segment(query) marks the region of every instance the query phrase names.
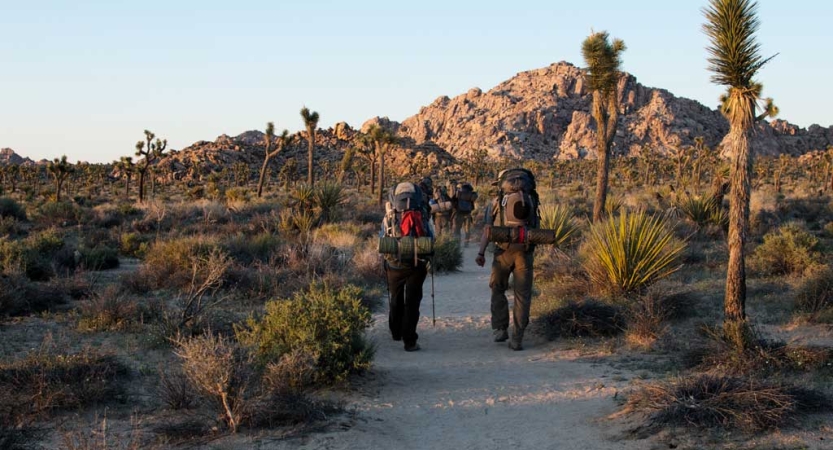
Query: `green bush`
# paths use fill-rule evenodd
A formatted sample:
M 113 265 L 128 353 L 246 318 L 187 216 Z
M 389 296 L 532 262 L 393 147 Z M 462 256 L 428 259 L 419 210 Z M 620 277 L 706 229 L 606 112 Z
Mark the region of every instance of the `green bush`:
M 0 275 L 0 317 L 9 316 L 18 316 L 50 310 L 54 305 L 66 303 L 65 290 L 50 283 L 33 283 L 23 274 Z
M 433 262 L 435 271 L 440 273 L 457 272 L 463 264 L 463 254 L 460 242 L 447 234 L 439 237 L 434 244 L 434 251 Z
M 201 258 L 206 258 L 217 245 L 213 241 L 200 237 L 186 237 L 163 241 L 157 241 L 146 251 L 142 272 L 147 275 L 151 281 L 151 285 L 157 287 L 176 287 L 188 282 L 191 277 L 191 272 L 195 261 Z
M 38 209 L 39 221 L 50 226 L 65 226 L 72 225 L 84 220 L 84 212 L 82 208 L 71 202 L 48 202 L 44 204 Z
M 716 199 L 712 196 L 705 196 L 683 195 L 676 201 L 674 205 L 679 212 L 699 229 L 703 228 L 710 224 L 721 226 L 727 217 L 721 210 L 721 206 L 716 204 Z
M 252 348 L 263 363 L 278 362 L 285 355 L 297 351 L 314 356 L 316 369 L 315 380 L 324 383 L 342 380 L 351 373 L 362 371 L 369 367 L 374 352 L 363 336 L 371 321 L 370 312 L 362 305 L 360 288 L 349 285 L 337 290 L 325 284 L 310 285 L 309 291 L 296 293 L 292 299 L 273 301 L 266 303 L 266 314 L 261 320 L 249 319 L 246 328 L 238 330 L 238 337 L 241 342 Z
M 5 218 L 10 217 L 24 222 L 27 218 L 25 210 L 21 205 L 14 200 L 8 197 L 0 197 L 0 217 Z
M 256 262 L 268 262 L 274 258 L 283 247 L 283 241 L 277 236 L 271 233 L 263 232 L 253 236 L 247 236 L 243 234 L 238 234 L 230 237 L 223 242 L 222 246 L 229 255 L 233 259 L 244 265 L 250 265 Z
M 753 272 L 763 275 L 801 275 L 808 269 L 820 263 L 821 259 L 819 251 L 819 241 L 796 222 L 791 222 L 764 236 L 764 242 L 756 248 L 749 261 L 750 268 Z
M 584 266 L 590 278 L 599 289 L 614 296 L 639 293 L 655 282 L 670 275 L 680 268 L 680 259 L 686 244 L 675 239 L 673 232 L 666 219 L 660 216 L 651 216 L 644 212 L 629 212 L 625 211 L 618 216 L 592 225 L 584 249 Z
M 81 252 L 81 263 L 85 269 L 95 271 L 113 269 L 119 267 L 118 251 L 116 249 L 104 246 L 98 246 L 91 249 L 86 249 Z
M 56 268 L 74 268 L 74 262 L 71 252 L 67 253 L 63 239 L 54 230 L 48 230 L 28 237 L 23 240 L 0 240 L 0 270 L 4 273 L 13 273 L 18 272 L 26 274 L 28 278 L 34 281 L 45 281 L 55 276 Z

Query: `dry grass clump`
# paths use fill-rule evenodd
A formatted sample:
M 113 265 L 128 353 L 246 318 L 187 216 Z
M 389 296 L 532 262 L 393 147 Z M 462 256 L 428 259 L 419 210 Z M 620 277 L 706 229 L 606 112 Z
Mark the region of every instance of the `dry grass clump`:
M 650 420 L 649 428 L 659 428 L 666 425 L 689 426 L 700 428 L 713 428 L 736 429 L 749 432 L 775 429 L 793 423 L 800 414 L 819 411 L 830 407 L 831 403 L 823 394 L 778 383 L 750 378 L 708 374 L 702 374 L 689 377 L 645 386 L 630 395 L 625 406 L 625 413 L 645 412 Z
M 147 278 L 151 286 L 155 288 L 162 288 L 181 287 L 187 285 L 192 275 L 192 269 L 196 261 L 207 256 L 212 250 L 217 248 L 217 243 L 210 237 L 185 237 L 168 240 L 156 241 L 147 251 L 141 271 L 143 276 Z
M 457 272 L 463 264 L 463 254 L 460 241 L 455 239 L 448 235 L 443 235 L 436 239 L 434 246 L 434 255 L 432 259 L 435 272 L 440 273 Z
M 827 322 L 833 319 L 833 270 L 828 266 L 822 266 L 811 272 L 801 283 L 797 289 L 795 296 L 795 306 L 797 311 L 803 314 L 807 314 L 811 321 Z
M 570 302 L 563 306 L 552 311 L 539 315 L 536 319 L 536 323 L 540 325 L 546 337 L 551 340 L 561 337 L 607 337 L 619 334 L 626 328 L 625 316 L 619 307 L 594 300 L 587 300 Z
M 79 306 L 80 317 L 77 328 L 82 331 L 122 330 L 139 320 L 140 311 L 136 299 L 121 290 L 116 286 L 108 286 L 101 292 L 95 292 Z
M 0 417 L 7 421 L 4 425 L 16 427 L 25 427 L 35 419 L 49 416 L 53 411 L 75 409 L 120 398 L 124 395 L 124 380 L 129 374 L 128 368 L 112 355 L 102 353 L 88 348 L 76 353 L 62 353 L 57 351 L 47 338 L 42 347 L 20 360 L 0 364 Z

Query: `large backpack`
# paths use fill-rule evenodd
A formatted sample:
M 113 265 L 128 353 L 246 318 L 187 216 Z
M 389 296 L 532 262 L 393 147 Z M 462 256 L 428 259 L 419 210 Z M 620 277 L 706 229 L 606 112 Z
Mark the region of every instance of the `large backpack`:
M 535 178 L 530 170 L 522 168 L 515 168 L 503 172 L 500 176 L 498 182 L 499 189 L 497 211 L 493 212 L 496 216 L 495 225 L 513 227 L 538 228 L 540 223 L 539 198 L 536 188 Z
M 383 224 L 385 235 L 392 237 L 399 238 L 404 236 L 419 237 L 431 236 L 430 228 L 428 224 L 428 218 L 424 217 L 426 211 L 423 194 L 420 188 L 412 182 L 402 182 L 389 192 L 389 199 L 386 205 L 386 212 Z
M 471 213 L 474 209 L 474 203 L 478 197 L 477 193 L 474 190 L 470 183 L 463 183 L 458 185 L 456 192 L 456 209 L 461 212 L 466 213 Z
M 419 257 L 429 254 L 433 252 L 433 236 L 426 207 L 426 200 L 421 189 L 413 183 L 405 182 L 398 184 L 390 191 L 383 223 L 384 237 L 380 239 L 379 252 L 387 255 L 386 259 L 393 262 L 403 262 L 412 261 L 416 265 Z

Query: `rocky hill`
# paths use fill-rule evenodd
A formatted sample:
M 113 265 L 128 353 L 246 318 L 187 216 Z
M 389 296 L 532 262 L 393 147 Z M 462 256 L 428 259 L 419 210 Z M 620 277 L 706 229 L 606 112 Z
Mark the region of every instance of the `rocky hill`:
M 36 162 L 27 157 L 22 157 L 15 152 L 10 148 L 4 148 L 0 150 L 0 166 L 11 165 L 9 164 L 23 165 L 27 165 L 34 164 Z
M 390 127 L 418 142 L 432 141 L 457 158 L 477 149 L 485 149 L 494 157 L 502 156 L 545 159 L 553 158 L 566 159 L 594 157 L 593 134 L 594 126 L 590 117 L 591 96 L 588 92 L 583 71 L 570 63 L 560 62 L 544 68 L 520 73 L 486 92 L 476 88 L 454 98 L 442 96 L 400 124 L 391 123 Z M 614 146 L 616 154 L 637 154 L 647 145 L 664 154 L 672 147 L 691 145 L 695 137 L 703 136 L 709 146 L 718 146 L 728 130 L 728 124 L 719 112 L 692 100 L 677 97 L 666 90 L 642 86 L 633 75 L 625 74 L 619 82 L 620 114 Z M 803 129 L 784 121 L 760 124 L 760 132 L 753 144 L 758 154 L 769 155 L 784 153 L 798 155 L 833 144 L 833 127 L 825 128 L 816 125 Z

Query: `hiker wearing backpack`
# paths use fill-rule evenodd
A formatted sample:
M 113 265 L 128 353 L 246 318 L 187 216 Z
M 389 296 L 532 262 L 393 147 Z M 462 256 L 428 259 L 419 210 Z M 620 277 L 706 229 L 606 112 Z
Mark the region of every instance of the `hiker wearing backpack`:
M 423 284 L 427 275 L 428 247 L 432 253 L 434 233 L 430 219 L 430 211 L 428 205 L 429 196 L 424 193 L 429 192 L 432 184 L 430 178 L 424 178 L 419 185 L 409 182 L 399 183 L 390 191 L 382 226 L 382 237 L 394 238 L 385 242 L 393 242 L 398 246 L 395 251 L 379 248 L 385 255 L 385 269 L 389 293 L 389 327 L 394 341 L 403 341 L 405 351 L 416 351 L 420 349 L 416 329 L 420 314 L 420 305 L 423 294 Z
M 492 325 L 494 341 L 499 342 L 509 341 L 509 347 L 514 350 L 521 350 L 524 331 L 529 322 L 533 277 L 533 264 L 534 244 L 524 243 L 496 243 L 490 276 Z M 529 229 L 538 228 L 540 223 L 539 208 L 539 199 L 536 189 L 534 175 L 527 169 L 518 168 L 501 171 L 497 181 L 493 183 L 497 188 L 497 195 L 486 208 L 483 233 L 480 243 L 476 264 L 483 267 L 485 263 L 485 251 L 490 239 L 491 227 L 508 227 L 521 236 Z M 505 293 L 509 286 L 509 276 L 514 275 L 513 325 L 511 339 L 509 333 L 509 315 L 508 300 Z
M 478 196 L 469 182 L 458 183 L 453 196 L 452 201 L 454 208 L 452 215 L 453 229 L 453 236 L 459 241 L 462 237 L 462 232 L 465 231 L 464 246 L 467 246 L 470 235 L 472 221 L 472 214 L 475 208 L 475 202 Z
M 451 224 L 453 209 L 453 203 L 447 192 L 446 186 L 438 186 L 433 189 L 433 195 L 430 201 L 433 219 L 437 235 L 442 235 L 451 231 Z

